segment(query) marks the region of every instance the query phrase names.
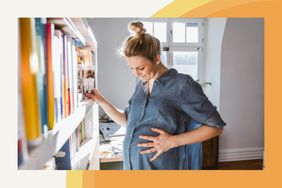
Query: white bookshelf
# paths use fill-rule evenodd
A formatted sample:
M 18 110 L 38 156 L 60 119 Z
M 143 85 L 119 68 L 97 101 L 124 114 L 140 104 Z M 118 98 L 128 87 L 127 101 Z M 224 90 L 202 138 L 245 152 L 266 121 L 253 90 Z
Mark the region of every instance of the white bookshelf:
M 71 136 L 84 119 L 88 122 L 85 126 L 85 139 L 71 160 L 72 169 L 84 170 L 87 169 L 99 169 L 98 149 L 99 141 L 99 126 L 98 105 L 90 100 L 85 100 L 78 103 L 77 109 L 71 114 L 54 125 L 54 128 L 48 132 L 48 135 L 43 136 L 43 141 L 28 153 L 28 159 L 18 168 L 24 170 L 37 170 L 48 169 L 46 170 L 54 169 L 54 157 L 64 144 Z M 75 18 L 55 18 L 49 19 L 48 17 L 48 22 L 51 22 L 65 34 L 81 41 L 84 46 L 90 47 L 91 51 L 95 52 L 94 57 L 96 63 L 96 59 L 97 42 L 86 20 L 87 19 Z M 95 79 L 96 85 L 97 87 L 97 79 Z
M 75 156 L 71 161 L 73 170 L 85 169 L 89 169 L 88 164 L 89 160 L 91 160 L 94 153 L 93 147 L 94 149 L 97 140 L 94 138 L 87 138 L 82 144 L 79 149 L 79 150 L 75 155 Z
M 97 42 L 95 37 L 92 32 L 90 27 L 86 19 L 78 18 L 51 18 L 53 19 L 49 19 L 49 22 L 53 23 L 61 28 L 62 31 L 72 37 L 75 38 L 79 39 L 83 44 L 84 45 L 90 47 L 92 51 L 96 52 L 97 50 Z
M 40 145 L 38 146 L 30 152 L 28 160 L 24 163 L 21 169 L 42 169 L 47 161 L 51 159 L 60 149 L 67 140 L 72 134 L 79 124 L 83 119 L 85 117 L 86 111 L 86 105 L 83 105 L 78 108 L 76 112 L 72 113 L 71 115 L 66 118 L 61 120 L 60 122 L 56 124 L 54 130 L 49 132 L 47 138 L 44 138 Z

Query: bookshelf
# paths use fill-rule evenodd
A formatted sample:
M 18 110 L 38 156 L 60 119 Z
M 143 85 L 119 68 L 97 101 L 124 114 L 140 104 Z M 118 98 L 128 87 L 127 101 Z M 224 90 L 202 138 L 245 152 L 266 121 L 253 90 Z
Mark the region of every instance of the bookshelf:
M 98 105 L 91 101 L 83 99 L 82 93 L 86 87 L 85 83 L 88 83 L 87 88 L 90 90 L 97 86 L 97 81 L 95 76 L 97 73 L 96 59 L 97 43 L 93 34 L 86 20 L 81 18 L 19 18 L 19 87 L 18 97 L 19 101 L 18 146 L 18 169 L 30 170 L 55 169 L 57 165 L 54 158 L 59 158 L 63 156 L 62 160 L 65 158 L 70 161 L 71 169 L 83 170 L 88 169 L 90 170 L 99 169 L 98 149 L 99 143 L 99 128 Z M 69 143 L 67 152 L 61 150 L 66 143 Z M 84 77 L 90 71 L 85 69 L 91 66 L 90 76 Z

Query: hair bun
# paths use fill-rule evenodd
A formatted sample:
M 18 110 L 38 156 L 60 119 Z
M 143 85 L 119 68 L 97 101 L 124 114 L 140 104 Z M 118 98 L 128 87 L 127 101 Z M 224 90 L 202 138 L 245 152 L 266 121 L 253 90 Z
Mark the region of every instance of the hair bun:
M 134 32 L 137 36 L 141 36 L 141 35 L 145 34 L 146 30 L 144 27 L 143 23 L 141 22 L 131 22 L 129 25 L 129 29 Z

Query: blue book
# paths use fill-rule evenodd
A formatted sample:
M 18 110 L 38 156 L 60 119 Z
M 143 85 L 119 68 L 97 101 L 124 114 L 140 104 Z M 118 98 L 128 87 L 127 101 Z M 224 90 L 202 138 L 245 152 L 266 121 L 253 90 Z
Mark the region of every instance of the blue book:
M 46 38 L 45 34 L 46 32 L 45 30 L 46 18 L 35 18 L 36 36 L 36 44 L 38 63 L 38 71 L 36 76 L 37 84 L 37 91 L 39 98 L 40 111 L 41 129 L 41 130 L 44 135 L 44 132 L 48 130 L 47 127 L 47 94 L 46 87 L 47 89 L 46 82 L 46 73 L 45 69 L 46 65 L 46 41 L 45 43 Z
M 70 151 L 70 145 L 69 138 L 64 145 L 62 147 L 58 153 L 56 154 L 55 158 L 56 170 L 71 170 L 71 166 Z

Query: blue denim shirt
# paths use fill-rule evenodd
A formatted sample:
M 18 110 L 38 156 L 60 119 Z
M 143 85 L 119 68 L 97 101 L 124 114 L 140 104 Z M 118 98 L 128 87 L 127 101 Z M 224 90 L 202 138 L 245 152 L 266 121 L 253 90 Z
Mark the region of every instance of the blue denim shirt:
M 190 118 L 199 123 L 214 127 L 222 127 L 226 124 L 221 118 L 216 109 L 204 94 L 200 85 L 196 82 L 188 75 L 177 73 L 176 69 L 170 69 L 155 81 L 150 96 L 145 88 L 146 82 L 139 81 L 136 86 L 135 91 L 132 97 L 129 101 L 129 106 L 125 109 L 125 113 L 127 120 L 127 125 L 126 134 L 123 147 L 124 162 L 123 165 L 125 170 L 151 170 L 155 169 L 160 170 L 164 170 L 189 169 L 189 152 L 188 145 L 173 148 L 163 153 L 154 161 L 149 161 L 156 153 L 144 154 L 140 154 L 140 151 L 148 148 L 137 147 L 137 144 L 141 142 L 151 142 L 140 138 L 139 135 L 146 135 L 155 136 L 159 135 L 151 130 L 152 127 L 162 129 L 172 135 L 180 134 L 190 130 L 189 126 Z

